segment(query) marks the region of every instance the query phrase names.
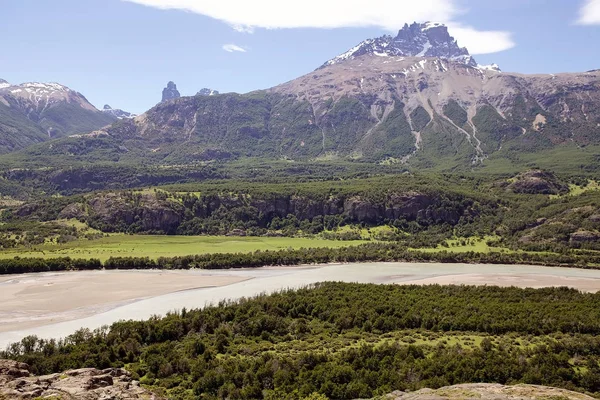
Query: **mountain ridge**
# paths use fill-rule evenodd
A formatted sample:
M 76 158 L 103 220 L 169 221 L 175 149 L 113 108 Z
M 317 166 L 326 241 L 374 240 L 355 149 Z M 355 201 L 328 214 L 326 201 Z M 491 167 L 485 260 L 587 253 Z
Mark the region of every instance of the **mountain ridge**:
M 395 37 L 387 35 L 372 39 L 368 39 L 360 43 L 346 52 L 326 62 L 321 68 L 332 65 L 367 54 L 371 54 L 380 57 L 434 57 L 462 62 L 467 65 L 474 67 L 479 65 L 470 54 L 466 47 L 460 47 L 455 39 L 450 34 L 446 25 L 441 23 L 429 22 L 419 24 L 415 22 L 411 25 L 405 24 Z
M 305 75 L 269 89 L 243 94 L 229 93 L 167 99 L 141 115 L 82 136 L 82 140 L 102 142 L 100 157 L 118 160 L 135 158 L 154 163 L 178 164 L 236 157 L 260 157 L 297 160 L 345 159 L 379 163 L 400 163 L 419 168 L 470 168 L 484 165 L 489 158 L 515 160 L 523 154 L 533 154 L 567 146 L 600 145 L 600 96 L 600 71 L 578 73 L 529 75 L 501 72 L 496 68 L 478 65 L 466 48 L 460 48 L 443 24 L 414 24 L 401 29 L 396 37 L 384 37 L 386 55 L 378 54 L 372 40 L 368 44 Z M 73 154 L 74 141 L 54 144 L 52 149 L 36 148 L 36 153 Z M 84 158 L 97 151 L 92 144 L 85 146 Z M 171 82 L 166 88 L 176 90 L 175 84 Z
M 78 133 L 85 133 L 108 125 L 115 121 L 115 117 L 108 115 L 95 108 L 82 94 L 58 83 L 51 83 L 29 82 L 16 85 L 1 79 L 0 84 L 0 153 L 8 152 L 21 149 L 33 144 Z

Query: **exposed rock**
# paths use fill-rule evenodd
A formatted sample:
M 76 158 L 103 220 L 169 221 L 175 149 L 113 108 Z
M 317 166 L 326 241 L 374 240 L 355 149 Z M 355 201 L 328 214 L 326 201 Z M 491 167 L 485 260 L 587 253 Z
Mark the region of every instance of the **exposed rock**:
M 515 193 L 530 194 L 542 194 L 555 195 L 568 191 L 568 186 L 565 184 L 560 182 L 556 176 L 552 173 L 540 170 L 531 170 L 518 175 L 514 179 L 514 181 L 507 187 Z
M 570 235 L 570 240 L 573 242 L 578 242 L 582 243 L 587 242 L 600 242 L 600 233 L 593 232 L 589 231 L 585 231 L 581 231 L 575 232 Z
M 460 61 L 471 67 L 477 67 L 477 63 L 470 55 L 467 49 L 459 46 L 454 38 L 450 35 L 446 26 L 440 23 L 414 23 L 410 25 L 406 24 L 395 37 L 387 35 L 374 39 L 368 39 L 341 55 L 325 63 L 324 66 L 331 65 L 368 54 L 383 57 L 435 57 Z M 486 66 L 486 69 L 498 70 L 498 66 Z
M 162 96 L 162 102 L 164 102 L 168 100 L 179 98 L 181 97 L 180 93 L 177 89 L 177 87 L 175 83 L 171 81 L 167 83 L 167 87 L 163 89 Z
M 73 203 L 75 204 L 70 204 L 65 207 L 59 214 L 58 219 L 80 219 L 84 218 L 87 214 L 84 205 L 80 203 Z
M 135 117 L 136 115 L 126 111 L 119 109 L 113 109 L 109 104 L 105 105 L 104 106 L 102 111 L 107 114 L 111 115 L 119 119 L 127 119 Z
M 132 380 L 129 372 L 123 369 L 112 369 L 99 370 L 92 368 L 79 369 L 43 376 L 33 376 L 30 372 L 27 364 L 6 360 L 0 360 L 0 400 L 21 400 L 39 398 L 43 398 L 67 400 L 107 400 L 111 399 L 128 400 L 138 399 L 155 400 L 162 400 L 158 396 L 142 388 Z
M 600 214 L 593 214 L 587 219 L 591 222 L 596 223 L 600 223 Z
M 428 389 L 423 389 L 412 393 L 395 392 L 383 397 L 383 399 L 390 400 L 461 400 L 474 398 L 484 400 L 526 400 L 545 399 L 578 400 L 592 400 L 592 397 L 579 393 L 561 389 L 543 386 L 521 384 L 513 386 L 506 386 L 498 384 L 489 384 L 479 383 L 477 384 L 466 384 L 444 387 L 436 390 Z
M 183 208 L 181 204 L 172 201 L 159 199 L 157 195 L 152 193 L 137 195 L 136 199 L 131 199 L 120 193 L 109 193 L 91 199 L 89 203 L 90 209 L 90 221 L 92 225 L 110 231 L 117 231 L 133 224 L 137 224 L 139 231 L 148 232 L 174 233 L 182 220 Z

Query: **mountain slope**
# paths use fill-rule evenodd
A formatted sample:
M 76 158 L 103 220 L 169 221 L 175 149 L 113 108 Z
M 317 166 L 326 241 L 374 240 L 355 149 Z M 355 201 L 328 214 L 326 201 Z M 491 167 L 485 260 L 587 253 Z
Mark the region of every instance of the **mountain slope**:
M 0 152 L 7 152 L 26 147 L 32 144 L 55 138 L 77 133 L 84 133 L 110 124 L 115 121 L 116 117 L 103 113 L 90 104 L 84 96 L 64 86 L 54 83 L 26 83 L 19 85 L 12 85 L 5 81 L 0 79 Z
M 478 65 L 465 48 L 459 47 L 444 25 L 428 23 L 405 26 L 396 37 L 387 36 L 366 41 L 307 75 L 267 90 L 249 93 L 186 97 L 166 100 L 139 117 L 119 123 L 81 139 L 89 143 L 102 136 L 103 149 L 99 154 L 92 145 L 84 146 L 96 159 L 107 156 L 112 160 L 141 159 L 154 163 L 184 163 L 236 156 L 301 159 L 343 158 L 373 162 L 401 162 L 420 168 L 472 168 L 494 159 L 514 160 L 518 155 L 600 144 L 600 71 L 550 75 L 528 75 L 500 72 L 498 68 Z M 53 145 L 52 154 L 56 154 L 61 145 Z M 45 144 L 35 150 L 43 154 Z M 66 154 L 73 154 L 71 145 Z

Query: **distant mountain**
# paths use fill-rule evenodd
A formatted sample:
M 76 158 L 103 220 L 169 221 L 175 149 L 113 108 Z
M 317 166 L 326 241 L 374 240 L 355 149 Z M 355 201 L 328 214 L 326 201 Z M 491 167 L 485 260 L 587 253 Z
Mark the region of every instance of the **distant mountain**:
M 436 57 L 460 62 L 472 67 L 478 66 L 465 47 L 459 47 L 456 40 L 450 35 L 446 26 L 442 24 L 428 22 L 423 24 L 413 23 L 410 27 L 407 23 L 395 37 L 387 35 L 378 38 L 365 40 L 346 52 L 326 62 L 323 66 L 333 65 L 365 55 L 371 55 L 381 57 Z
M 85 133 L 108 125 L 115 121 L 116 117 L 105 114 L 98 110 L 81 94 L 57 83 L 25 83 L 18 85 L 13 85 L 4 80 L 0 80 L 0 152 L 2 153 L 20 149 L 29 145 L 50 139 L 78 133 Z
M 444 25 L 427 23 L 406 26 L 394 37 L 389 36 L 365 41 L 306 75 L 273 88 L 241 95 L 229 93 L 216 96 L 199 96 L 178 98 L 158 105 L 135 119 L 121 121 L 95 135 L 102 134 L 103 158 L 107 153 L 106 146 L 112 146 L 111 159 L 136 156 L 158 163 L 183 163 L 235 155 L 295 159 L 347 159 L 374 162 L 406 163 L 416 168 L 472 168 L 486 163 L 488 159 L 504 159 L 511 164 L 526 154 L 533 155 L 575 146 L 600 145 L 600 71 L 563 74 L 527 75 L 501 72 L 497 66 L 480 66 L 470 55 L 467 49 L 459 47 Z M 56 143 L 51 151 L 56 153 L 59 147 Z M 68 145 L 68 152 L 73 153 L 73 145 Z
M 103 109 L 101 110 L 106 114 L 111 115 L 117 118 L 118 119 L 126 119 L 135 117 L 136 115 L 129 112 L 124 111 L 120 109 L 114 109 L 109 105 L 104 105 Z
M 207 88 L 203 88 L 195 95 L 200 96 L 211 96 L 220 94 L 219 91 Z
M 162 99 L 161 101 L 163 102 L 181 97 L 180 93 L 177 89 L 177 87 L 175 83 L 171 81 L 167 83 L 167 85 L 163 90 L 162 95 Z

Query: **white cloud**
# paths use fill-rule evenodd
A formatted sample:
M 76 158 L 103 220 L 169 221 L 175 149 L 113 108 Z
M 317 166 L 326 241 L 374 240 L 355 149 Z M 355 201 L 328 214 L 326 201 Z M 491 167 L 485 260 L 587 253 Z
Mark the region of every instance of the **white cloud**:
M 240 46 L 233 44 L 226 44 L 222 46 L 223 50 L 227 51 L 228 52 L 242 52 L 244 53 L 248 51 L 244 48 Z
M 240 32 L 251 32 L 256 28 L 276 29 L 283 28 L 331 28 L 354 27 L 379 27 L 393 32 L 398 30 L 406 23 L 432 21 L 445 22 L 457 28 L 451 30 L 451 34 L 455 35 L 461 44 L 468 47 L 473 54 L 491 53 L 508 49 L 514 45 L 508 32 L 494 31 L 480 31 L 451 22 L 462 12 L 455 4 L 455 0 L 302 0 L 137 0 L 123 0 L 161 9 L 177 9 L 204 15 L 225 22 Z
M 579 12 L 579 18 L 577 22 L 584 25 L 593 25 L 600 24 L 600 0 L 585 0 Z
M 515 43 L 510 32 L 500 31 L 478 31 L 474 28 L 453 23 L 448 23 L 449 31 L 452 36 L 454 36 L 460 46 L 467 48 L 471 55 L 495 53 L 509 49 L 515 46 Z

